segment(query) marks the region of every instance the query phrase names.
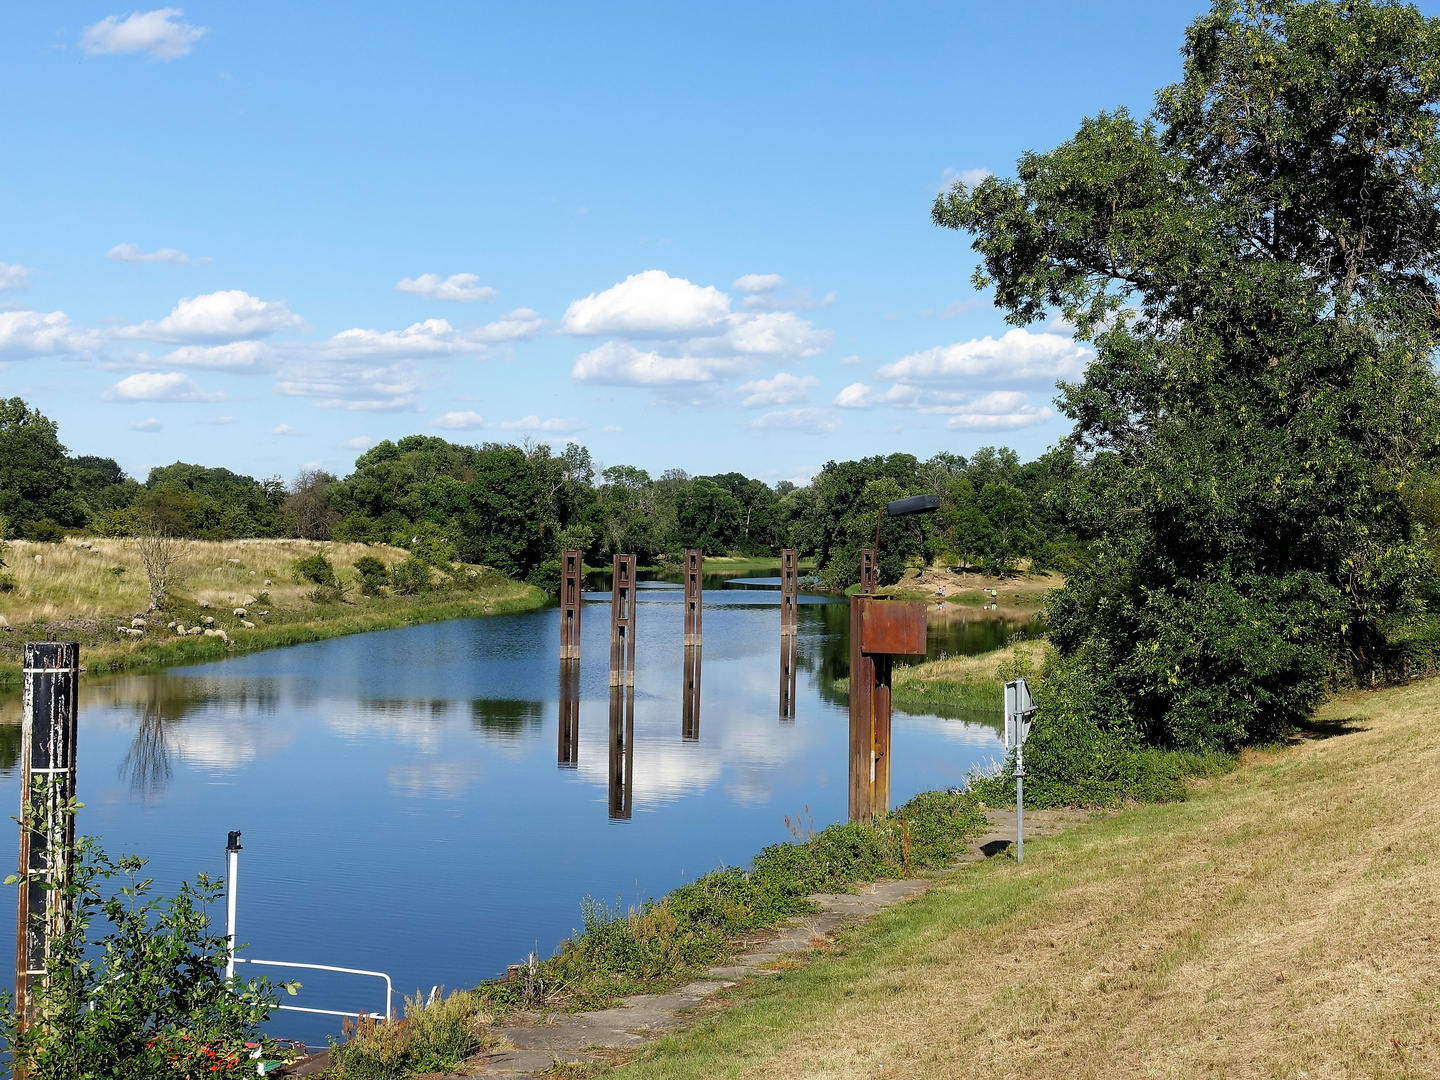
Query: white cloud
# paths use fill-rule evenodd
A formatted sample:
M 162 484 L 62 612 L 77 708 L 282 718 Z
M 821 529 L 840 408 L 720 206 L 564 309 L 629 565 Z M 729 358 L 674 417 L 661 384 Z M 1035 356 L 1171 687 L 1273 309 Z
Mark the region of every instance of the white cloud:
M 479 276 L 469 273 L 455 274 L 443 279 L 437 274 L 430 273 L 414 278 L 404 278 L 397 283 L 394 289 L 432 299 L 462 302 L 487 302 L 495 298 L 497 291 L 489 286 L 478 286 Z
M 277 358 L 273 348 L 261 342 L 242 340 L 223 345 L 209 346 L 190 345 L 181 347 L 162 357 L 159 362 L 167 366 L 175 366 L 235 371 L 239 372 L 265 370 L 273 366 Z
M 237 417 L 226 415 L 221 415 L 201 421 L 203 423 L 215 425 L 229 425 L 237 422 Z
M 88 330 L 72 327 L 69 318 L 61 311 L 45 313 L 32 311 L 0 312 L 0 357 L 24 357 L 62 354 L 80 351 L 94 344 L 96 336 Z
M 137 244 L 123 243 L 112 247 L 106 254 L 107 258 L 115 261 L 141 263 L 166 263 L 178 265 L 201 265 L 214 261 L 209 257 L 192 257 L 174 248 L 161 248 L 153 252 L 147 253 L 141 251 Z
M 1010 378 L 1073 378 L 1083 373 L 1092 352 L 1068 337 L 1046 332 L 1034 333 L 1016 327 L 997 340 L 990 336 L 910 354 L 881 368 L 878 374 L 883 378 L 912 383 L 945 383 L 995 376 Z
M 733 315 L 731 328 L 724 338 L 725 344 L 743 354 L 809 357 L 819 354 L 827 347 L 833 335 L 828 331 L 817 331 L 811 323 L 790 312 Z
M 841 420 L 829 411 L 811 408 L 781 410 L 769 412 L 750 422 L 747 426 L 752 429 L 786 431 L 810 434 L 827 434 L 832 433 L 841 427 Z
M 129 426 L 130 429 L 138 432 L 151 433 L 156 433 L 162 430 L 162 424 L 160 420 L 154 417 L 132 422 Z
M 432 319 L 415 323 L 403 330 L 383 331 L 355 328 L 336 333 L 321 348 L 322 355 L 348 359 L 376 357 L 415 359 L 486 353 L 495 345 L 531 337 L 540 327 L 541 321 L 534 311 L 521 308 L 477 329 L 457 330 L 445 319 Z
M 662 270 L 648 270 L 629 277 L 613 287 L 570 303 L 561 321 L 561 330 L 567 334 L 587 336 L 606 334 L 625 337 L 656 338 L 718 333 L 730 312 L 728 296 L 712 286 L 698 286 L 683 278 L 673 278 Z
M 431 420 L 429 426 L 436 428 L 451 430 L 465 430 L 479 428 L 485 425 L 482 416 L 472 411 L 450 411 Z
M 361 435 L 346 440 L 339 444 L 339 448 L 359 451 L 363 451 L 374 445 L 376 441 L 373 437 L 366 435 Z
M 863 357 L 856 355 L 850 355 L 841 359 L 840 364 L 848 366 L 854 366 L 863 363 Z
M 223 290 L 180 300 L 169 315 L 159 321 L 149 321 L 117 331 L 114 336 L 177 343 L 227 343 L 239 340 L 265 337 L 279 330 L 303 326 L 303 319 L 290 311 L 284 301 L 264 301 L 241 290 Z
M 749 367 L 749 361 L 733 357 L 666 356 L 656 351 L 644 351 L 626 342 L 611 341 L 578 356 L 572 369 L 572 377 L 578 381 L 614 385 L 648 386 L 653 387 L 712 382 L 719 376 L 743 371 Z
M 602 428 L 602 433 L 610 434 L 619 433 L 623 433 L 625 429 L 623 427 L 614 425 L 608 425 Z
M 34 272 L 32 269 L 19 264 L 13 264 L 0 262 L 0 291 L 15 290 L 27 288 Z
M 223 400 L 224 393 L 206 393 L 189 377 L 179 372 L 140 372 L 123 379 L 108 390 L 104 396 L 107 400 L 122 401 L 198 402 Z
M 951 417 L 947 422 L 947 428 L 952 430 L 995 429 L 1013 429 L 1030 426 L 1046 422 L 1053 414 L 1049 408 L 1025 406 L 1015 411 L 1008 413 L 962 413 Z
M 281 423 L 273 428 L 267 430 L 267 434 L 286 436 L 301 436 L 308 435 L 308 432 L 303 431 L 285 423 Z
M 556 435 L 570 435 L 582 429 L 585 425 L 576 419 L 554 418 L 543 420 L 537 415 L 533 414 L 517 420 L 502 422 L 499 426 L 502 430 L 542 433 Z
M 123 19 L 117 15 L 109 16 L 85 28 L 79 42 L 89 56 L 144 52 L 154 59 L 169 60 L 185 56 L 208 29 L 177 21 L 184 14 L 180 8 L 163 8 L 145 12 L 133 12 Z
M 880 401 L 874 387 L 866 384 L 857 382 L 844 387 L 834 400 L 833 405 L 843 408 L 870 408 L 876 406 Z
M 732 284 L 733 289 L 750 293 L 764 293 L 773 291 L 778 288 L 784 283 L 784 279 L 778 274 L 746 274 L 736 279 Z
M 342 361 L 308 360 L 288 365 L 275 386 L 276 393 L 286 396 L 318 398 L 317 407 L 355 411 L 398 411 L 412 409 L 416 404 L 418 392 L 430 382 L 414 363 L 365 363 Z
M 963 184 L 968 188 L 974 187 L 993 175 L 990 170 L 983 168 L 976 168 L 960 171 L 947 167 L 942 173 L 941 182 L 936 190 L 941 193 L 950 191 L 957 182 Z
M 754 380 L 740 385 L 737 390 L 745 396 L 742 401 L 743 407 L 758 407 L 799 403 L 807 399 L 810 390 L 819 384 L 818 378 L 809 375 L 801 377 L 782 372 L 769 379 Z

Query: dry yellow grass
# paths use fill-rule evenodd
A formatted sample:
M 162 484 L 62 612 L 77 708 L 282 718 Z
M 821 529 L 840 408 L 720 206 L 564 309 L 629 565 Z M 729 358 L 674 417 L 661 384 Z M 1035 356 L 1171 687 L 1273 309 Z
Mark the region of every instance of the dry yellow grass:
M 5 559 L 19 586 L 14 592 L 0 594 L 0 615 L 14 625 L 44 620 L 127 615 L 143 612 L 148 605 L 146 578 L 134 540 L 73 538 L 57 544 L 10 541 Z M 349 567 L 366 554 L 392 565 L 408 554 L 398 548 L 297 540 L 254 539 L 229 541 L 193 541 L 187 546 L 176 591 L 214 606 L 234 606 L 265 588 L 264 582 L 270 578 L 268 607 L 298 608 L 314 585 L 297 583 L 290 567 L 298 559 L 321 551 L 338 568 Z M 121 575 L 111 572 L 116 566 L 125 568 Z
M 1186 803 L 1128 810 L 1029 845 L 1023 868 L 1003 859 L 957 872 L 927 896 L 893 910 L 854 936 L 849 953 L 774 979 L 733 1010 L 667 1041 L 626 1070 L 631 1077 L 834 1078 L 1265 1078 L 1440 1077 L 1440 680 L 1373 693 L 1348 695 L 1327 704 L 1310 735 L 1282 752 L 1252 756 L 1234 773 L 1198 784 Z

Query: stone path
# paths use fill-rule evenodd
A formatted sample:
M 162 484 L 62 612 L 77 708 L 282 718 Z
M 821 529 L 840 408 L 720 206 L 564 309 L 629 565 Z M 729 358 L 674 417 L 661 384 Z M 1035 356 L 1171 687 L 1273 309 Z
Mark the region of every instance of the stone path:
M 707 997 L 742 980 L 777 974 L 787 954 L 806 953 L 824 945 L 836 931 L 926 891 L 939 875 L 861 885 L 854 894 L 822 894 L 812 897 L 821 910 L 789 922 L 761 937 L 729 965 L 710 968 L 701 979 L 664 994 L 632 995 L 610 1009 L 576 1014 L 516 1014 L 506 1018 L 497 1030 L 507 1042 L 504 1048 L 473 1058 L 461 1076 L 525 1078 L 543 1073 L 558 1062 L 613 1061 L 652 1038 L 688 1023 L 686 1012 L 700 1006 Z M 976 862 L 1005 851 L 1014 839 L 1015 811 L 986 810 L 991 829 L 970 843 L 971 851 L 957 860 L 958 864 Z M 1026 814 L 1026 837 L 1049 835 L 1090 818 L 1089 812 L 1072 810 L 1031 811 Z

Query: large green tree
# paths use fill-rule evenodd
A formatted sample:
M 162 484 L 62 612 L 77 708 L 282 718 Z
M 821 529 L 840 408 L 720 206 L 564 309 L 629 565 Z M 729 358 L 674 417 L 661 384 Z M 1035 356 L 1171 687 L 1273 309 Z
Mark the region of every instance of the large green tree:
M 66 449 L 59 441 L 56 424 L 16 397 L 0 402 L 0 511 L 13 531 L 23 532 L 25 525 L 45 520 L 67 527 L 82 524 L 84 515 L 74 491 Z
M 1422 619 L 1428 564 L 1404 494 L 1440 451 L 1440 421 L 1432 356 L 1440 329 L 1440 134 L 1440 23 L 1405 5 L 1367 0 L 1220 0 L 1186 32 L 1183 80 L 1159 92 L 1153 115 L 1141 121 L 1122 110 L 1085 120 L 1074 137 L 1050 153 L 1024 155 L 1013 179 L 992 178 L 942 194 L 932 210 L 937 224 L 971 231 L 983 264 L 975 275 L 1017 326 L 1062 313 L 1097 350 L 1083 380 L 1063 387 L 1059 405 L 1075 424 L 1067 449 L 1084 465 L 1070 494 L 1071 518 L 1094 538 L 1092 563 L 1074 574 L 1049 613 L 1073 700 L 1107 701 L 1102 728 L 1181 748 L 1225 747 L 1272 736 L 1312 709 L 1329 674 L 1364 674 L 1383 664 L 1396 628 Z

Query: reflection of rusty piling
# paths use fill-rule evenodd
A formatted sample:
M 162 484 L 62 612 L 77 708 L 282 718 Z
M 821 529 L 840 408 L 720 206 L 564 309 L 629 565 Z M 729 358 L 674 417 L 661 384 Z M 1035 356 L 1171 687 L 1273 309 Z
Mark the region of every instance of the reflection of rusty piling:
M 579 660 L 562 658 L 560 662 L 559 706 L 559 727 L 557 757 L 557 766 L 561 768 L 576 768 L 578 763 L 579 715 L 580 690 L 579 685 Z
M 702 608 L 703 592 L 702 569 L 702 551 L 688 548 L 685 553 L 685 598 L 684 646 L 698 646 L 702 644 Z
M 612 618 L 610 680 L 611 686 L 634 685 L 635 629 L 635 577 L 636 557 L 632 554 L 615 554 L 613 564 L 612 587 Z
M 33 1004 L 27 1000 L 29 987 L 44 977 L 51 942 L 67 931 L 70 909 L 65 890 L 73 875 L 75 849 L 76 743 L 78 731 L 79 644 L 75 642 L 26 642 L 24 652 L 20 795 L 19 869 L 15 1011 L 22 1028 L 33 1015 Z
M 687 646 L 684 650 L 684 680 L 682 700 L 682 740 L 687 741 L 698 741 L 700 737 L 700 699 L 701 689 L 702 649 L 697 646 Z
M 781 635 L 793 635 L 797 632 L 798 620 L 798 552 L 794 549 L 783 549 L 781 555 Z
M 861 559 L 859 593 L 872 596 L 876 591 L 878 583 L 878 569 L 876 565 L 876 552 L 874 548 L 861 549 L 860 555 Z
M 561 593 L 560 656 L 563 660 L 580 658 L 580 628 L 583 585 L 582 579 L 583 568 L 581 551 L 568 550 L 561 553 L 562 578 Z
M 781 720 L 794 720 L 796 705 L 796 663 L 798 655 L 798 638 L 794 633 L 782 634 L 780 649 L 781 662 L 779 708 L 779 716 Z
M 634 751 L 634 688 L 612 685 L 610 692 L 609 733 L 609 817 L 613 820 L 630 820 L 632 813 Z

